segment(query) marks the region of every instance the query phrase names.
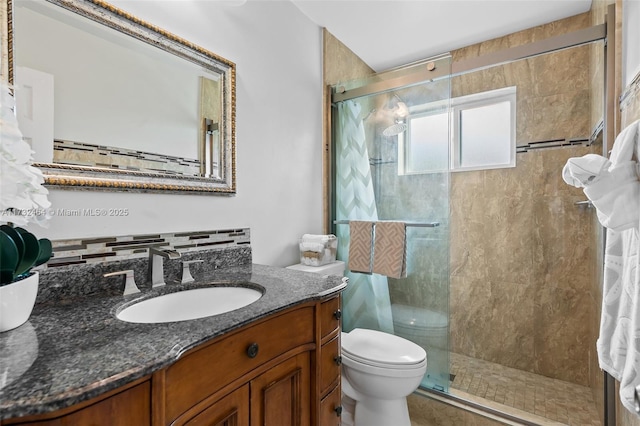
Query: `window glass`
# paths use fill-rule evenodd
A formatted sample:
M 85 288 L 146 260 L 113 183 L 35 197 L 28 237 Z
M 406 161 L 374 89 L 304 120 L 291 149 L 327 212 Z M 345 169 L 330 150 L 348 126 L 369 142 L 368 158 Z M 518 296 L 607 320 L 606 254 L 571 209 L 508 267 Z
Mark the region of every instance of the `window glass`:
M 421 116 L 413 117 L 409 120 L 408 137 L 409 143 L 407 147 L 406 173 L 412 173 L 428 171 L 447 170 L 448 166 L 449 141 L 448 120 L 448 113 L 444 113 L 426 114 Z
M 460 168 L 496 165 L 508 165 L 511 161 L 511 103 L 506 101 L 495 103 L 467 109 L 460 109 L 460 136 L 459 140 L 460 152 Z

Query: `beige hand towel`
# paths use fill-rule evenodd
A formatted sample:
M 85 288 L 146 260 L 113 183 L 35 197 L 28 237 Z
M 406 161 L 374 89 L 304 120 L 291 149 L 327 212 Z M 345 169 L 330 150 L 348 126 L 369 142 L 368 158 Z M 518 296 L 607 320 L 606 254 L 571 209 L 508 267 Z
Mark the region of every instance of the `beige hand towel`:
M 357 272 L 371 274 L 372 266 L 371 258 L 372 252 L 372 244 L 373 222 L 365 221 L 349 221 L 350 231 L 349 258 L 348 268 L 353 272 Z
M 374 251 L 373 272 L 393 278 L 402 278 L 406 277 L 406 228 L 404 222 L 377 222 L 375 225 L 375 236 Z

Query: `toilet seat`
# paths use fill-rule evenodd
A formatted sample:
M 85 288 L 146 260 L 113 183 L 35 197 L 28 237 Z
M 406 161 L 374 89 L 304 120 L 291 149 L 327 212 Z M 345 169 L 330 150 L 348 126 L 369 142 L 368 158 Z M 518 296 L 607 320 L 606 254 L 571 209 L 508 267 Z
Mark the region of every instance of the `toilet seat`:
M 390 334 L 374 330 L 364 329 L 355 329 L 348 333 L 343 333 L 341 338 L 342 354 L 347 360 L 373 367 L 392 370 L 412 370 L 424 368 L 426 361 L 426 351 L 416 344 L 403 338 Z

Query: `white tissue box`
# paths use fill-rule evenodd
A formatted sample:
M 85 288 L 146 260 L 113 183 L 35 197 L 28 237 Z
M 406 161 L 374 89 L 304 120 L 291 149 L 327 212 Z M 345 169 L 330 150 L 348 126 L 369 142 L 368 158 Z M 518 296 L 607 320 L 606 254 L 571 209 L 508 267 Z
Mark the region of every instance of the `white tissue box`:
M 321 266 L 330 263 L 335 262 L 338 242 L 336 235 L 314 235 L 306 234 L 299 240 L 300 258 L 300 263 L 304 265 L 313 266 Z

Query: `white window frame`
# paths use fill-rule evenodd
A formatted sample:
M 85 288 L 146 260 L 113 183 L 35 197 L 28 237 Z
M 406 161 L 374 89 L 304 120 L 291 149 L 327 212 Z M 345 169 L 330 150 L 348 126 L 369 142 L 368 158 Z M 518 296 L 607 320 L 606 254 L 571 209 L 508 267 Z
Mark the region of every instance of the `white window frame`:
M 450 127 L 449 140 L 449 170 L 455 172 L 516 167 L 516 86 L 483 92 L 431 103 L 410 109 L 410 115 L 407 122 L 409 130 L 411 117 L 421 117 L 426 115 L 437 114 L 448 109 Z M 507 101 L 510 106 L 510 142 L 509 163 L 491 164 L 463 168 L 460 161 L 461 143 L 461 113 L 465 110 Z M 398 135 L 398 175 L 404 175 L 442 172 L 446 170 L 407 171 L 408 157 L 411 151 L 406 137 L 408 130 Z
M 516 86 L 506 88 L 488 91 L 474 94 L 452 99 L 452 126 L 451 161 L 451 169 L 453 172 L 516 167 Z M 506 102 L 510 103 L 510 130 L 509 163 L 493 164 L 488 163 L 482 166 L 466 167 L 461 167 L 461 146 L 463 141 L 461 139 L 461 113 L 465 110 Z

